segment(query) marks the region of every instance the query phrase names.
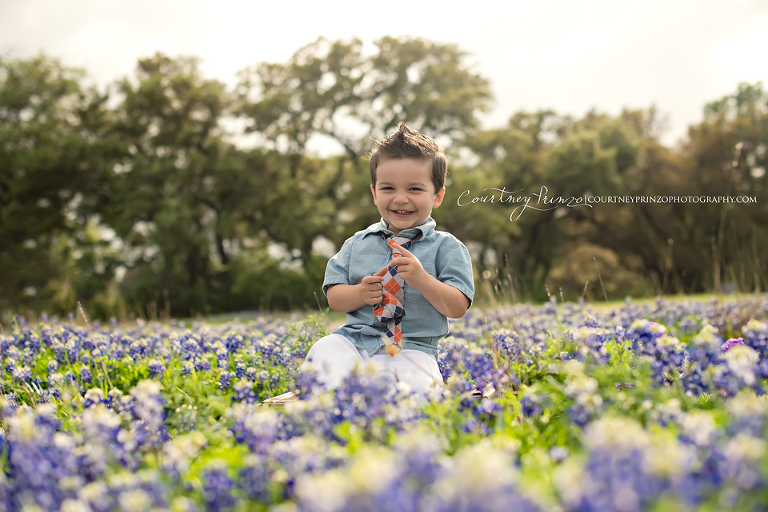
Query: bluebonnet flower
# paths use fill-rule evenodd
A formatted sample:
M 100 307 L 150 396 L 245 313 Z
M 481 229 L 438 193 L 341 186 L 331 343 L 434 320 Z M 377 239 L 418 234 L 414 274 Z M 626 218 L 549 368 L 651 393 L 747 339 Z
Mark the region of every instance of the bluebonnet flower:
M 146 338 L 139 338 L 133 340 L 128 348 L 128 352 L 134 360 L 140 360 L 143 356 L 149 352 L 149 340 Z
M 602 408 L 603 401 L 601 396 L 598 392 L 599 387 L 597 380 L 585 374 L 583 364 L 576 362 L 570 362 L 565 365 L 565 372 L 568 373 L 565 384 L 564 392 L 566 396 L 572 399 L 572 405 L 567 409 L 572 423 L 579 426 L 583 426 L 594 417 L 597 416 Z
M 216 358 L 218 367 L 221 368 L 227 368 L 229 365 L 229 353 L 227 347 L 223 341 L 218 339 L 211 343 L 210 352 L 213 352 Z
M 321 450 L 313 449 L 291 450 L 306 469 L 296 482 L 296 493 L 301 511 L 328 510 L 433 510 L 425 500 L 430 494 L 430 489 L 444 472 L 441 456 L 443 447 L 432 434 L 417 428 L 406 436 L 398 437 L 391 450 L 367 447 L 357 452 L 352 460 L 346 461 L 344 456 L 331 458 L 314 456 L 308 459 L 301 455 L 307 452 L 321 454 Z M 299 445 L 298 438 L 293 443 Z M 298 469 L 294 463 L 294 471 Z
M 296 376 L 295 381 L 297 389 L 301 398 L 305 400 L 317 393 L 322 392 L 324 386 L 318 380 L 318 372 L 309 362 Z
M 99 388 L 92 388 L 85 392 L 83 403 L 83 407 L 87 409 L 87 408 L 104 403 L 106 402 L 103 391 Z
M 678 414 L 677 421 L 681 430 L 678 436 L 679 441 L 693 446 L 698 451 L 700 460 L 706 459 L 711 452 L 715 442 L 721 437 L 722 432 L 718 427 L 714 417 L 709 411 L 693 410 L 688 412 Z M 708 479 L 709 475 L 704 475 L 705 471 L 697 470 L 695 464 L 692 468 L 692 473 L 691 478 L 696 479 Z M 688 497 L 695 500 L 701 498 L 701 493 L 691 493 Z M 696 485 L 700 486 L 705 482 L 697 482 Z
M 334 427 L 341 423 L 347 423 L 367 437 L 378 438 L 387 434 L 384 426 L 403 429 L 418 419 L 418 399 L 404 383 L 399 383 L 391 390 L 387 380 L 371 365 L 360 365 L 353 373 L 343 380 L 333 393 L 320 392 L 319 386 L 315 392 L 306 395 L 300 393 L 301 400 L 287 404 L 284 409 L 285 413 L 282 419 L 281 439 L 287 439 L 308 432 L 343 444 L 347 441 L 339 436 Z M 384 425 L 378 422 L 380 418 L 384 419 Z
M 741 433 L 747 434 L 759 438 L 764 436 L 766 427 L 768 424 L 768 402 L 765 397 L 758 397 L 754 393 L 747 391 L 741 391 L 733 397 L 726 403 L 726 407 L 730 415 L 731 420 L 727 426 L 727 432 L 732 436 Z
M 665 326 L 658 323 L 649 321 L 644 319 L 633 321 L 627 332 L 627 337 L 631 339 L 633 343 L 633 349 L 638 352 L 644 352 L 644 345 L 659 337 L 667 332 Z
M 84 386 L 85 385 L 90 384 L 93 379 L 93 375 L 89 366 L 81 366 L 80 371 L 80 378 Z
M 265 331 L 265 336 L 254 343 L 257 350 L 261 355 L 264 360 L 269 360 L 274 352 L 278 345 L 278 340 L 276 335 L 271 333 L 267 334 L 266 335 L 267 331 Z
M 438 364 L 443 380 L 447 380 L 451 375 L 461 356 L 462 352 L 466 346 L 466 342 L 460 341 L 456 338 L 452 337 L 448 337 L 439 344 L 438 349 Z
M 144 470 L 134 473 L 123 472 L 109 478 L 109 487 L 110 493 L 119 510 L 126 512 L 136 512 L 148 510 L 167 508 L 169 491 L 159 473 L 154 470 Z
M 95 481 L 85 485 L 78 490 L 77 496 L 77 500 L 70 500 L 63 502 L 61 510 L 64 512 L 65 508 L 72 511 L 89 510 L 96 512 L 109 512 L 115 508 L 115 496 L 111 493 L 108 485 L 102 481 Z
M 687 353 L 681 369 L 681 382 L 689 395 L 699 395 L 713 391 L 712 376 L 712 368 L 716 367 L 721 361 L 721 348 L 723 341 L 715 327 L 705 324 L 697 335 L 691 338 L 686 349 Z
M 484 435 L 491 434 L 491 428 L 490 424 L 497 414 L 501 413 L 504 409 L 503 405 L 497 401 L 485 398 L 470 400 L 462 400 L 461 407 L 462 412 L 470 414 L 462 427 L 465 432 L 478 432 Z
M 192 461 L 197 457 L 199 453 L 208 443 L 205 435 L 199 432 L 190 432 L 190 433 L 179 436 L 163 445 L 162 452 L 162 469 L 169 474 L 174 481 L 179 481 L 191 468 Z
M 425 488 L 434 484 L 443 473 L 443 466 L 442 462 L 443 456 L 448 447 L 445 442 L 428 429 L 419 425 L 405 435 L 397 437 L 392 446 L 393 450 L 399 455 L 404 473 L 408 475 L 417 488 Z
M 83 411 L 81 418 L 83 437 L 83 443 L 78 452 L 80 456 L 80 474 L 86 477 L 87 481 L 94 481 L 106 475 L 108 467 L 115 462 L 126 459 L 125 448 L 118 440 L 121 422 L 120 417 L 113 411 L 101 404 L 97 404 Z
M 557 487 L 568 509 L 633 512 L 646 509 L 652 502 L 665 493 L 674 492 L 684 481 L 691 468 L 695 466 L 696 458 L 691 448 L 676 442 L 668 433 L 661 432 L 652 434 L 641 427 L 639 423 L 627 418 L 606 417 L 589 424 L 584 432 L 584 439 L 588 449 L 588 458 L 583 466 L 575 461 L 565 461 L 559 465 L 554 474 Z
M 248 454 L 244 460 L 240 468 L 239 473 L 240 486 L 248 499 L 259 502 L 267 502 L 270 496 L 269 487 L 270 478 L 274 472 L 268 466 L 268 457 L 260 454 Z
M 31 380 L 32 376 L 32 372 L 30 368 L 25 366 L 15 367 L 8 372 L 12 374 L 14 380 L 20 383 Z
M 525 489 L 520 483 L 511 455 L 504 450 L 499 449 L 486 439 L 477 444 L 464 447 L 457 452 L 446 465 L 444 472 L 433 485 L 430 493 L 422 502 L 422 509 L 443 512 L 478 511 L 476 512 L 511 510 L 530 512 L 541 510 L 540 506 L 532 499 L 521 492 Z
M 706 376 L 701 366 L 697 363 L 686 360 L 682 367 L 683 374 L 682 375 L 681 381 L 689 396 L 703 396 L 703 394 L 710 391 L 710 378 Z
M 766 480 L 762 465 L 763 457 L 768 450 L 768 443 L 760 437 L 754 437 L 746 433 L 738 433 L 732 438 L 728 440 L 722 448 L 722 460 L 718 466 L 718 471 L 721 477 L 735 485 L 738 490 L 745 491 L 756 488 L 765 488 Z
M 678 322 L 677 326 L 682 334 L 687 334 L 694 333 L 699 328 L 698 324 L 694 319 L 690 318 L 683 318 Z
M 5 349 L 6 364 L 10 363 L 14 363 L 14 364 L 22 362 L 22 355 L 19 349 L 16 345 L 11 345 Z
M 293 497 L 296 480 L 307 474 L 323 471 L 342 466 L 348 460 L 348 454 L 346 450 L 337 445 L 330 445 L 324 439 L 308 434 L 277 442 L 271 447 L 270 453 L 269 470 L 272 481 L 278 482 L 283 485 L 282 499 L 289 499 Z
M 631 340 L 633 350 L 642 355 L 650 363 L 653 379 L 659 384 L 664 384 L 672 382 L 677 374 L 683 371 L 682 364 L 685 357 L 684 348 L 677 338 L 669 335 L 663 325 L 645 320 L 635 320 L 626 333 L 626 337 Z
M 233 373 L 226 370 L 222 370 L 219 375 L 219 389 L 223 390 L 227 390 L 231 387 L 231 383 L 233 375 Z
M 290 348 L 286 346 L 272 351 L 270 363 L 278 367 L 287 368 L 293 369 L 296 365 L 296 363 L 294 359 Z
M 540 310 L 540 314 L 545 315 L 552 315 L 557 316 L 557 298 L 551 295 L 549 301 L 543 305 Z
M 191 374 L 194 370 L 194 368 L 193 364 L 189 361 L 185 361 L 182 365 L 182 369 L 181 374 L 183 375 L 187 375 Z
M 505 357 L 514 361 L 522 361 L 523 355 L 523 348 L 522 341 L 518 333 L 511 330 L 505 329 L 495 333 L 492 339 L 492 342 L 495 346 Z
M 703 369 L 712 364 L 717 364 L 720 358 L 719 354 L 723 341 L 715 327 L 707 324 L 703 326 L 699 334 L 693 337 L 689 342 L 688 350 L 690 359 L 697 362 Z
M 356 453 L 355 458 L 348 467 L 303 476 L 296 484 L 296 492 L 301 512 L 356 510 L 400 510 L 408 512 L 417 510 L 418 493 L 404 485 L 403 475 L 399 470 L 399 459 L 391 450 L 364 448 Z
M 383 377 L 377 373 L 375 368 L 360 364 L 357 369 L 343 379 L 340 385 L 334 390 L 335 416 L 339 421 L 347 420 L 361 428 L 366 429 L 370 426 L 374 418 L 380 416 L 385 405 L 392 402 L 392 397 L 389 386 Z
M 107 394 L 106 398 L 104 403 L 109 407 L 116 410 L 118 409 L 118 405 L 123 394 L 119 389 L 111 389 Z
M 525 394 L 520 398 L 521 412 L 527 417 L 532 418 L 536 418 L 543 412 L 542 405 L 542 400 L 539 395 L 526 390 Z
M 663 426 L 680 423 L 680 419 L 684 414 L 682 410 L 680 401 L 676 398 L 672 398 L 666 401 L 653 403 L 651 400 L 647 400 L 641 404 L 642 409 L 646 410 L 650 409 L 649 415 L 652 421 Z
M 195 360 L 195 370 L 203 372 L 211 370 L 212 366 L 209 360 L 204 358 L 200 358 Z
M 164 425 L 165 417 L 164 401 L 160 392 L 160 384 L 152 380 L 146 379 L 141 381 L 130 391 L 134 401 L 132 412 L 136 420 L 132 425 L 139 437 L 138 446 L 146 445 L 152 448 L 160 446 L 166 440 L 167 436 Z
M 28 408 L 20 409 L 13 417 L 7 418 L 9 433 L 7 437 L 8 455 L 7 475 L 13 483 L 10 502 L 12 509 L 18 510 L 24 506 L 31 507 L 36 505 L 46 510 L 57 510 L 65 499 L 74 497 L 73 490 L 63 488 L 59 483 L 62 479 L 74 477 L 78 474 L 80 464 L 77 456 L 73 453 L 74 443 L 68 435 L 56 432 L 59 422 L 54 418 L 55 408 L 49 404 L 41 404 L 35 412 Z
M 182 338 L 181 343 L 182 351 L 182 356 L 187 359 L 196 359 L 202 354 L 203 350 L 199 340 L 195 338 L 192 334 L 188 334 Z
M 737 394 L 742 388 L 751 388 L 755 389 L 760 384 L 757 380 L 759 368 L 759 356 L 755 350 L 748 346 L 738 344 L 733 346 L 721 356 L 725 363 L 717 366 L 712 377 L 712 381 L 715 387 L 730 396 Z
M 266 454 L 271 446 L 279 437 L 283 424 L 282 416 L 278 414 L 275 410 L 268 407 L 261 408 L 253 404 L 239 403 L 232 406 L 227 413 L 235 420 L 231 429 L 237 442 L 246 444 L 253 453 Z
M 281 418 L 282 427 L 279 436 L 280 440 L 287 440 L 307 433 L 324 439 L 338 439 L 333 430 L 342 421 L 339 416 L 341 411 L 336 409 L 334 395 L 324 392 L 306 397 L 299 396 L 301 400 L 285 404 L 284 413 Z
M 742 327 L 742 331 L 745 343 L 759 353 L 762 359 L 768 359 L 768 323 L 752 319 L 747 324 Z
M 293 378 L 293 371 L 304 342 L 287 333 L 284 324 L 259 318 L 247 326 L 195 324 L 191 329 L 176 321 L 164 326 L 156 322 L 91 334 L 73 326 L 16 329 L 12 336 L 0 334 L 2 394 L 21 389 L 0 400 L 0 422 L 21 415 L 22 401 L 39 404 L 59 396 L 68 422 L 60 427 L 50 413 L 34 420 L 34 428 L 51 436 L 37 451 L 25 451 L 51 463 L 53 470 L 27 473 L 12 465 L 11 454 L 22 449 L 11 428 L 0 436 L 0 512 L 5 503 L 33 508 L 43 500 L 57 510 L 89 509 L 96 512 L 127 509 L 194 510 L 194 503 L 181 496 L 169 504 L 163 482 L 171 480 L 175 493 L 193 491 L 185 486 L 191 470 L 182 462 L 170 464 L 166 444 L 154 439 L 147 423 L 165 428 L 164 404 L 148 417 L 138 396 L 80 388 L 85 364 L 95 376 L 103 361 L 108 367 L 103 384 L 126 386 L 119 367 L 157 363 L 182 374 L 193 372 L 195 362 L 216 360 L 217 368 L 205 376 L 207 383 L 228 371 L 235 401 L 252 406 L 249 415 L 261 415 L 254 392 L 274 394 L 299 387 L 301 400 L 274 410 L 277 429 L 255 441 L 250 417 L 239 424 L 230 414 L 232 433 L 257 450 L 246 457 L 230 496 L 247 496 L 265 507 L 282 500 L 295 500 L 299 509 L 313 507 L 295 496 L 302 482 L 342 481 L 333 500 L 324 502 L 330 510 L 377 506 L 406 510 L 449 510 L 493 507 L 484 502 L 462 503 L 455 493 L 438 493 L 459 467 L 458 460 L 434 450 L 420 451 L 419 438 L 405 451 L 394 444 L 412 439 L 412 428 L 425 414 L 404 387 L 383 393 L 369 377 L 359 375 L 337 394 L 321 391 L 308 372 Z M 766 351 L 768 324 L 753 319 L 742 328 L 743 345 L 732 340 L 725 342 L 708 322 L 721 322 L 735 309 L 727 304 L 710 302 L 694 306 L 663 302 L 653 305 L 627 303 L 619 312 L 592 312 L 589 306 L 558 305 L 558 316 L 531 306 L 503 307 L 452 322 L 452 337 L 442 341 L 438 363 L 448 387 L 449 406 L 464 416 L 457 428 L 486 435 L 506 403 L 502 400 L 469 398 L 477 382 L 517 377 L 507 369 L 493 368 L 506 362 L 527 374 L 519 409 L 527 415 L 551 417 L 552 408 L 563 409 L 538 390 L 537 381 L 562 367 L 557 358 L 582 360 L 619 391 L 636 384 L 595 365 L 608 364 L 606 344 L 614 347 L 633 367 L 638 359 L 624 352 L 630 344 L 651 367 L 658 382 L 664 385 L 679 375 L 687 393 L 714 410 L 698 411 L 695 399 L 670 400 L 677 387 L 652 391 L 644 402 L 638 389 L 618 402 L 650 426 L 636 444 L 585 443 L 585 448 L 572 454 L 538 442 L 523 460 L 550 461 L 565 473 L 577 468 L 570 493 L 562 491 L 563 503 L 550 503 L 545 509 L 588 510 L 600 507 L 628 510 L 662 506 L 666 495 L 692 509 L 702 504 L 736 508 L 763 493 L 766 419 L 762 386 L 768 374 Z M 574 427 L 604 415 L 600 395 L 590 379 L 596 374 L 566 376 L 567 414 Z M 384 471 L 393 465 L 398 473 L 371 488 L 353 484 L 352 464 L 381 460 Z M 193 406 L 181 405 L 167 422 L 177 433 L 191 432 L 198 424 Z M 146 463 L 157 464 L 165 476 L 157 491 L 129 474 Z M 343 446 L 349 440 L 378 440 L 388 444 L 395 439 L 388 453 L 364 455 L 360 445 Z M 516 475 L 509 475 L 507 484 L 487 490 L 488 496 L 518 494 Z M 683 347 L 674 336 L 689 336 L 700 324 L 705 326 Z M 327 446 L 340 449 L 345 457 L 335 459 L 322 452 Z M 43 486 L 24 489 L 26 475 L 34 475 Z M 642 317 L 649 321 L 638 329 L 622 329 Z M 522 427 L 545 429 L 543 419 Z M 719 393 L 728 400 L 711 399 L 702 393 Z M 477 438 L 459 435 L 459 454 L 463 440 Z M 562 427 L 562 419 L 551 424 L 555 431 Z M 202 478 L 204 467 L 192 472 Z
M 244 338 L 241 334 L 232 332 L 227 335 L 225 342 L 226 349 L 229 354 L 233 354 L 237 351 L 244 346 Z
M 577 329 L 571 329 L 566 332 L 577 345 L 575 354 L 578 361 L 584 361 L 589 355 L 600 364 L 607 364 L 608 358 L 606 344 L 610 337 L 609 330 L 597 326 L 596 322 L 588 320 L 585 324 Z
M 510 379 L 507 372 L 499 368 L 494 368 L 493 360 L 491 355 L 478 347 L 473 347 L 468 350 L 464 350 L 461 355 L 461 362 L 478 389 L 482 391 L 487 385 L 492 384 L 497 390 Z
M 239 402 L 240 401 L 251 402 L 255 401 L 256 396 L 253 391 L 254 383 L 245 379 L 239 379 L 234 386 L 234 392 L 233 401 Z
M 265 385 L 270 381 L 271 377 L 270 373 L 266 370 L 262 370 L 258 372 L 257 377 L 257 382 L 260 387 Z
M 202 472 L 203 488 L 205 501 L 208 509 L 214 512 L 218 512 L 229 508 L 235 505 L 236 501 L 232 493 L 234 481 L 228 476 L 228 471 L 229 467 L 226 461 L 222 459 L 213 459 L 208 462 Z
M 164 363 L 162 361 L 153 358 L 148 361 L 147 366 L 149 372 L 151 377 L 162 377 L 166 370 Z

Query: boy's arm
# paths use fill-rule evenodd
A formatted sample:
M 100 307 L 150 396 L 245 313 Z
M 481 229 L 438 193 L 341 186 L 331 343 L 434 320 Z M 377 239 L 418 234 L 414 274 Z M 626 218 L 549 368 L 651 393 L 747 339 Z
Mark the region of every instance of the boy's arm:
M 327 298 L 330 308 L 336 311 L 346 313 L 353 311 L 362 307 L 366 304 L 363 298 L 361 290 L 362 283 L 357 285 L 335 284 L 329 287 L 327 291 Z
M 408 285 L 418 289 L 437 311 L 449 318 L 459 318 L 464 315 L 470 305 L 470 300 L 464 293 L 454 286 L 440 281 L 428 273 L 423 267 L 418 259 L 409 251 L 398 244 L 394 245 L 402 255 L 395 258 L 399 274 Z
M 375 274 L 371 276 L 367 276 L 363 278 L 361 283 L 356 285 L 340 284 L 331 285 L 327 290 L 327 297 L 329 305 L 333 310 L 346 313 L 356 310 L 366 305 L 375 305 L 381 302 L 383 298 L 382 288 L 381 283 L 384 279 L 383 275 L 388 269 L 385 267 Z
M 438 312 L 450 318 L 461 318 L 467 310 L 470 304 L 469 299 L 458 289 L 448 284 L 442 282 L 425 272 L 426 276 L 424 284 L 420 285 L 419 290 Z

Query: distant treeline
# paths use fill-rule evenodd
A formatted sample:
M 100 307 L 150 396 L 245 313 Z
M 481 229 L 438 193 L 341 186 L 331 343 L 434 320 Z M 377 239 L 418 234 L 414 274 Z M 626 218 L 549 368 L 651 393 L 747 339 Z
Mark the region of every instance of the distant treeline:
M 373 139 L 382 137 L 402 122 L 435 138 L 447 148 L 450 161 L 446 201 L 434 213 L 439 228 L 455 233 L 473 252 L 478 300 L 546 300 L 548 294 L 569 299 L 601 300 L 655 294 L 767 290 L 768 280 L 768 93 L 761 84 L 740 84 L 736 92 L 704 106 L 704 122 L 692 127 L 679 147 L 667 148 L 658 141 L 664 122 L 656 109 L 626 110 L 617 118 L 592 111 L 580 120 L 548 111 L 515 113 L 504 127 L 482 130 L 477 116 L 493 101 L 488 81 L 472 70 L 465 53 L 454 45 L 388 37 L 377 40 L 373 54 L 363 53 L 361 41 L 318 41 L 297 51 L 287 63 L 260 63 L 242 71 L 234 87 L 201 76 L 197 58 L 173 58 L 160 54 L 138 61 L 135 74 L 105 88 L 88 85 L 87 75 L 44 55 L 27 59 L 0 57 L 0 310 L 5 315 L 28 312 L 69 313 L 80 300 L 92 317 L 179 316 L 259 309 L 318 308 L 327 306 L 320 288 L 327 260 L 349 235 L 380 219 L 371 199 L 367 157 Z M 310 149 L 318 141 L 339 152 L 322 158 Z

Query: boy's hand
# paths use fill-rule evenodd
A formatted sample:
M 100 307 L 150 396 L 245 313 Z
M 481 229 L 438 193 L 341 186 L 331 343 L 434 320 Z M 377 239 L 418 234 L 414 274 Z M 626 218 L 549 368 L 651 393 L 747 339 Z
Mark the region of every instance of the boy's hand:
M 366 304 L 374 306 L 383 300 L 382 286 L 381 283 L 384 279 L 384 275 L 387 271 L 387 267 L 384 267 L 374 275 L 362 277 L 361 285 L 361 292 L 363 299 Z
M 418 258 L 398 244 L 394 243 L 395 248 L 401 253 L 401 256 L 395 256 L 391 263 L 397 265 L 398 269 L 398 273 L 403 280 L 410 286 L 419 290 L 426 282 L 430 276 L 423 267 Z

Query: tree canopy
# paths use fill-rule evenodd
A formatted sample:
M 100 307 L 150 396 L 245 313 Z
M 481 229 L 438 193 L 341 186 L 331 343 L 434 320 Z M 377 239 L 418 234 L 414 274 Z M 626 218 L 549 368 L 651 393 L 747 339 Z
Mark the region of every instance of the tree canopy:
M 690 128 L 687 139 L 676 149 L 659 143 L 661 127 L 656 109 L 627 110 L 615 117 L 593 111 L 578 119 L 551 111 L 515 112 L 504 127 L 482 128 L 478 117 L 492 102 L 489 82 L 474 71 L 468 55 L 456 46 L 419 39 L 383 37 L 366 53 L 361 41 L 314 41 L 283 63 L 257 63 L 243 70 L 233 88 L 202 75 L 197 58 L 158 54 L 139 60 L 134 73 L 103 90 L 84 86 L 86 74 L 43 55 L 28 59 L 0 58 L 0 291 L 0 311 L 69 312 L 79 300 L 96 316 L 208 313 L 263 308 L 323 307 L 320 285 L 327 259 L 352 233 L 379 219 L 370 196 L 366 156 L 372 144 L 402 122 L 433 137 L 447 148 L 450 159 L 447 199 L 434 214 L 439 228 L 452 232 L 472 250 L 479 294 L 518 300 L 545 300 L 548 293 L 585 299 L 712 290 L 764 290 L 768 285 L 766 160 L 768 156 L 768 93 L 761 84 L 740 84 L 734 93 L 704 106 L 704 121 Z M 587 205 L 585 197 L 750 197 L 757 202 L 613 202 Z M 307 149 L 314 137 L 335 142 L 338 154 L 320 157 Z M 581 204 L 544 203 L 553 198 L 580 200 Z

